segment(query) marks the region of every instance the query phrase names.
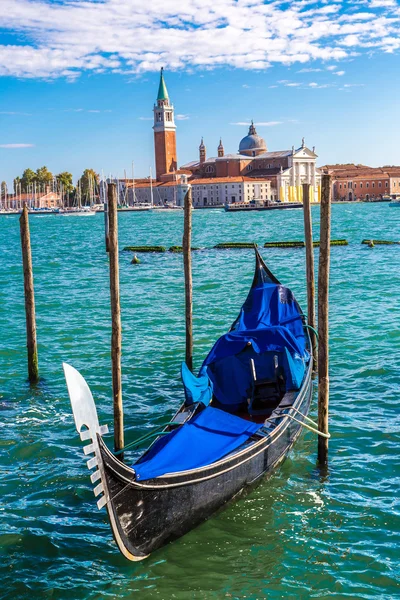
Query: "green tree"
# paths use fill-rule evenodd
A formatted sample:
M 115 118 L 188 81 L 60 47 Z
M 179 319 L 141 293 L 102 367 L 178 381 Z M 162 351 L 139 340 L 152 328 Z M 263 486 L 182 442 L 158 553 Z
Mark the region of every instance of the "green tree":
M 99 175 L 92 169 L 85 169 L 78 183 L 78 188 L 81 195 L 82 203 L 87 204 L 90 202 L 91 198 L 96 196 L 99 183 Z
M 14 192 L 16 194 L 18 193 L 20 189 L 21 179 L 18 175 L 14 180 L 13 182 Z
M 22 189 L 22 192 L 27 193 L 29 188 L 31 188 L 32 184 L 36 181 L 36 174 L 32 169 L 28 168 L 23 172 L 22 177 L 20 181 Z
M 68 194 L 74 190 L 74 188 L 72 174 L 68 172 L 63 172 L 56 175 L 56 179 L 58 183 L 59 189 L 62 184 L 63 191 Z
M 62 198 L 64 205 L 69 205 L 73 198 L 74 187 L 73 182 L 72 174 L 68 172 L 63 172 L 56 175 L 57 185 L 58 183 L 58 189 L 62 194 Z
M 36 174 L 36 180 L 39 185 L 45 185 L 43 186 L 49 185 L 52 183 L 53 179 L 53 174 L 48 170 L 49 169 L 45 166 L 42 167 L 37 169 Z
M 8 192 L 8 187 L 6 181 L 2 181 L 1 184 L 1 188 L 0 186 L 1 191 L 1 195 L 2 197 L 6 195 Z

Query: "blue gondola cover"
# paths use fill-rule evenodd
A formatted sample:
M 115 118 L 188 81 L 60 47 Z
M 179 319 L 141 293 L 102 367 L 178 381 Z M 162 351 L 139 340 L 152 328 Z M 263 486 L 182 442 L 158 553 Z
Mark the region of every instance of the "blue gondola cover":
M 212 398 L 213 389 L 212 384 L 205 369 L 202 369 L 197 378 L 190 370 L 184 361 L 181 366 L 181 376 L 185 394 L 185 404 L 188 406 L 197 402 L 201 402 L 207 406 Z
M 305 338 L 301 313 L 292 292 L 287 288 L 279 284 L 263 282 L 251 289 L 232 331 L 220 337 L 203 363 L 202 370 L 206 369 L 213 385 L 214 394 L 219 403 L 227 410 L 235 411 L 248 400 L 253 378 L 248 363 L 253 359 L 258 379 L 272 379 L 274 375 L 274 355 L 278 358 L 279 364 L 284 370 L 287 390 L 298 390 L 305 374 L 305 364 L 308 358 L 308 354 L 305 348 Z
M 187 470 L 207 465 L 220 459 L 240 446 L 263 425 L 251 422 L 209 406 L 189 422 L 158 440 L 141 462 L 133 465 L 137 479 L 141 481 L 157 477 L 169 473 Z

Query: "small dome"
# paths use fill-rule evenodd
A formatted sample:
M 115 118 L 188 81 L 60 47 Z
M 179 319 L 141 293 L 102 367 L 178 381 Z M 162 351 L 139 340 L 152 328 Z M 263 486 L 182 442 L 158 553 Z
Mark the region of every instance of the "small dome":
M 246 153 L 250 151 L 266 152 L 267 148 L 265 140 L 257 134 L 257 133 L 254 125 L 252 121 L 249 131 L 248 135 L 243 138 L 240 142 L 239 147 L 239 153 Z

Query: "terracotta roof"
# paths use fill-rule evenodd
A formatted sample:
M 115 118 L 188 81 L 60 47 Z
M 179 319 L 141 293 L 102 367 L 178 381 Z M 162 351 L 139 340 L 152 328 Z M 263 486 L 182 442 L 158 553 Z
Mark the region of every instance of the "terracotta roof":
M 135 183 L 134 189 L 150 188 L 150 182 L 148 179 L 146 182 L 140 183 Z M 152 182 L 152 186 L 153 188 L 158 187 L 163 184 L 160 182 L 158 182 L 154 180 Z M 132 184 L 131 186 L 127 186 L 129 187 L 133 187 Z

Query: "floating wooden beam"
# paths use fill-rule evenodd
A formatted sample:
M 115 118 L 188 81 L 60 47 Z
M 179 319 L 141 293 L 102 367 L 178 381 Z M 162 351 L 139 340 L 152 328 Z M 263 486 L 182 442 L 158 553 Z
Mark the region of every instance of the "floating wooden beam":
M 31 248 L 29 224 L 29 218 L 27 206 L 25 205 L 19 220 L 20 226 L 21 243 L 23 264 L 24 286 L 26 325 L 28 364 L 28 378 L 31 383 L 35 383 L 39 380 L 38 363 L 37 338 L 36 325 L 35 310 L 34 287 Z
M 400 243 L 400 242 L 396 241 L 382 240 L 368 239 L 364 239 L 361 243 L 361 244 L 370 245 L 371 243 L 375 245 L 399 245 Z
M 310 203 L 310 188 L 309 184 L 303 184 L 303 203 L 304 225 L 305 236 L 306 256 L 306 270 L 307 290 L 308 324 L 311 328 L 309 332 L 311 342 L 313 359 L 313 370 L 317 370 L 318 353 L 316 336 L 314 332 L 316 325 L 315 300 L 315 283 L 314 260 L 311 208 Z
M 332 191 L 330 175 L 322 175 L 320 231 L 320 247 L 318 281 L 318 331 L 319 335 L 318 356 L 318 429 L 323 433 L 328 434 L 329 387 L 329 288 L 330 254 L 331 212 L 331 197 Z M 328 439 L 318 435 L 318 461 L 320 465 L 326 465 L 328 461 Z
M 181 246 L 173 246 L 169 247 L 168 251 L 174 253 L 182 253 L 183 251 L 183 247 Z M 193 247 L 192 245 L 191 250 L 192 251 L 196 251 L 201 249 L 198 247 Z
M 254 249 L 254 242 L 248 243 L 233 242 L 230 242 L 226 243 L 220 243 L 214 246 L 215 249 L 241 249 L 245 248 Z
M 119 451 L 123 449 L 124 445 L 123 412 L 121 370 L 121 353 L 122 339 L 119 282 L 118 241 L 117 193 L 116 184 L 112 183 L 108 185 L 109 243 L 110 283 L 111 312 L 112 320 L 111 356 L 112 366 L 113 401 L 114 415 L 114 445 L 115 451 Z M 123 461 L 123 454 L 119 456 Z
M 189 369 L 193 372 L 193 321 L 192 310 L 193 298 L 192 275 L 191 250 L 192 216 L 192 195 L 190 187 L 184 197 L 184 229 L 182 246 L 183 250 L 185 289 L 185 317 L 186 339 L 186 363 Z
M 162 253 L 166 252 L 166 247 L 162 246 L 127 246 L 123 248 L 123 251 L 128 251 L 146 253 Z
M 277 242 L 266 242 L 264 245 L 265 248 L 279 247 L 288 248 L 297 247 L 304 248 L 306 245 L 304 241 L 287 241 Z M 344 239 L 338 240 L 331 240 L 330 243 L 331 246 L 348 246 L 348 241 Z M 313 241 L 313 247 L 320 247 L 320 241 L 316 240 L 318 241 Z

